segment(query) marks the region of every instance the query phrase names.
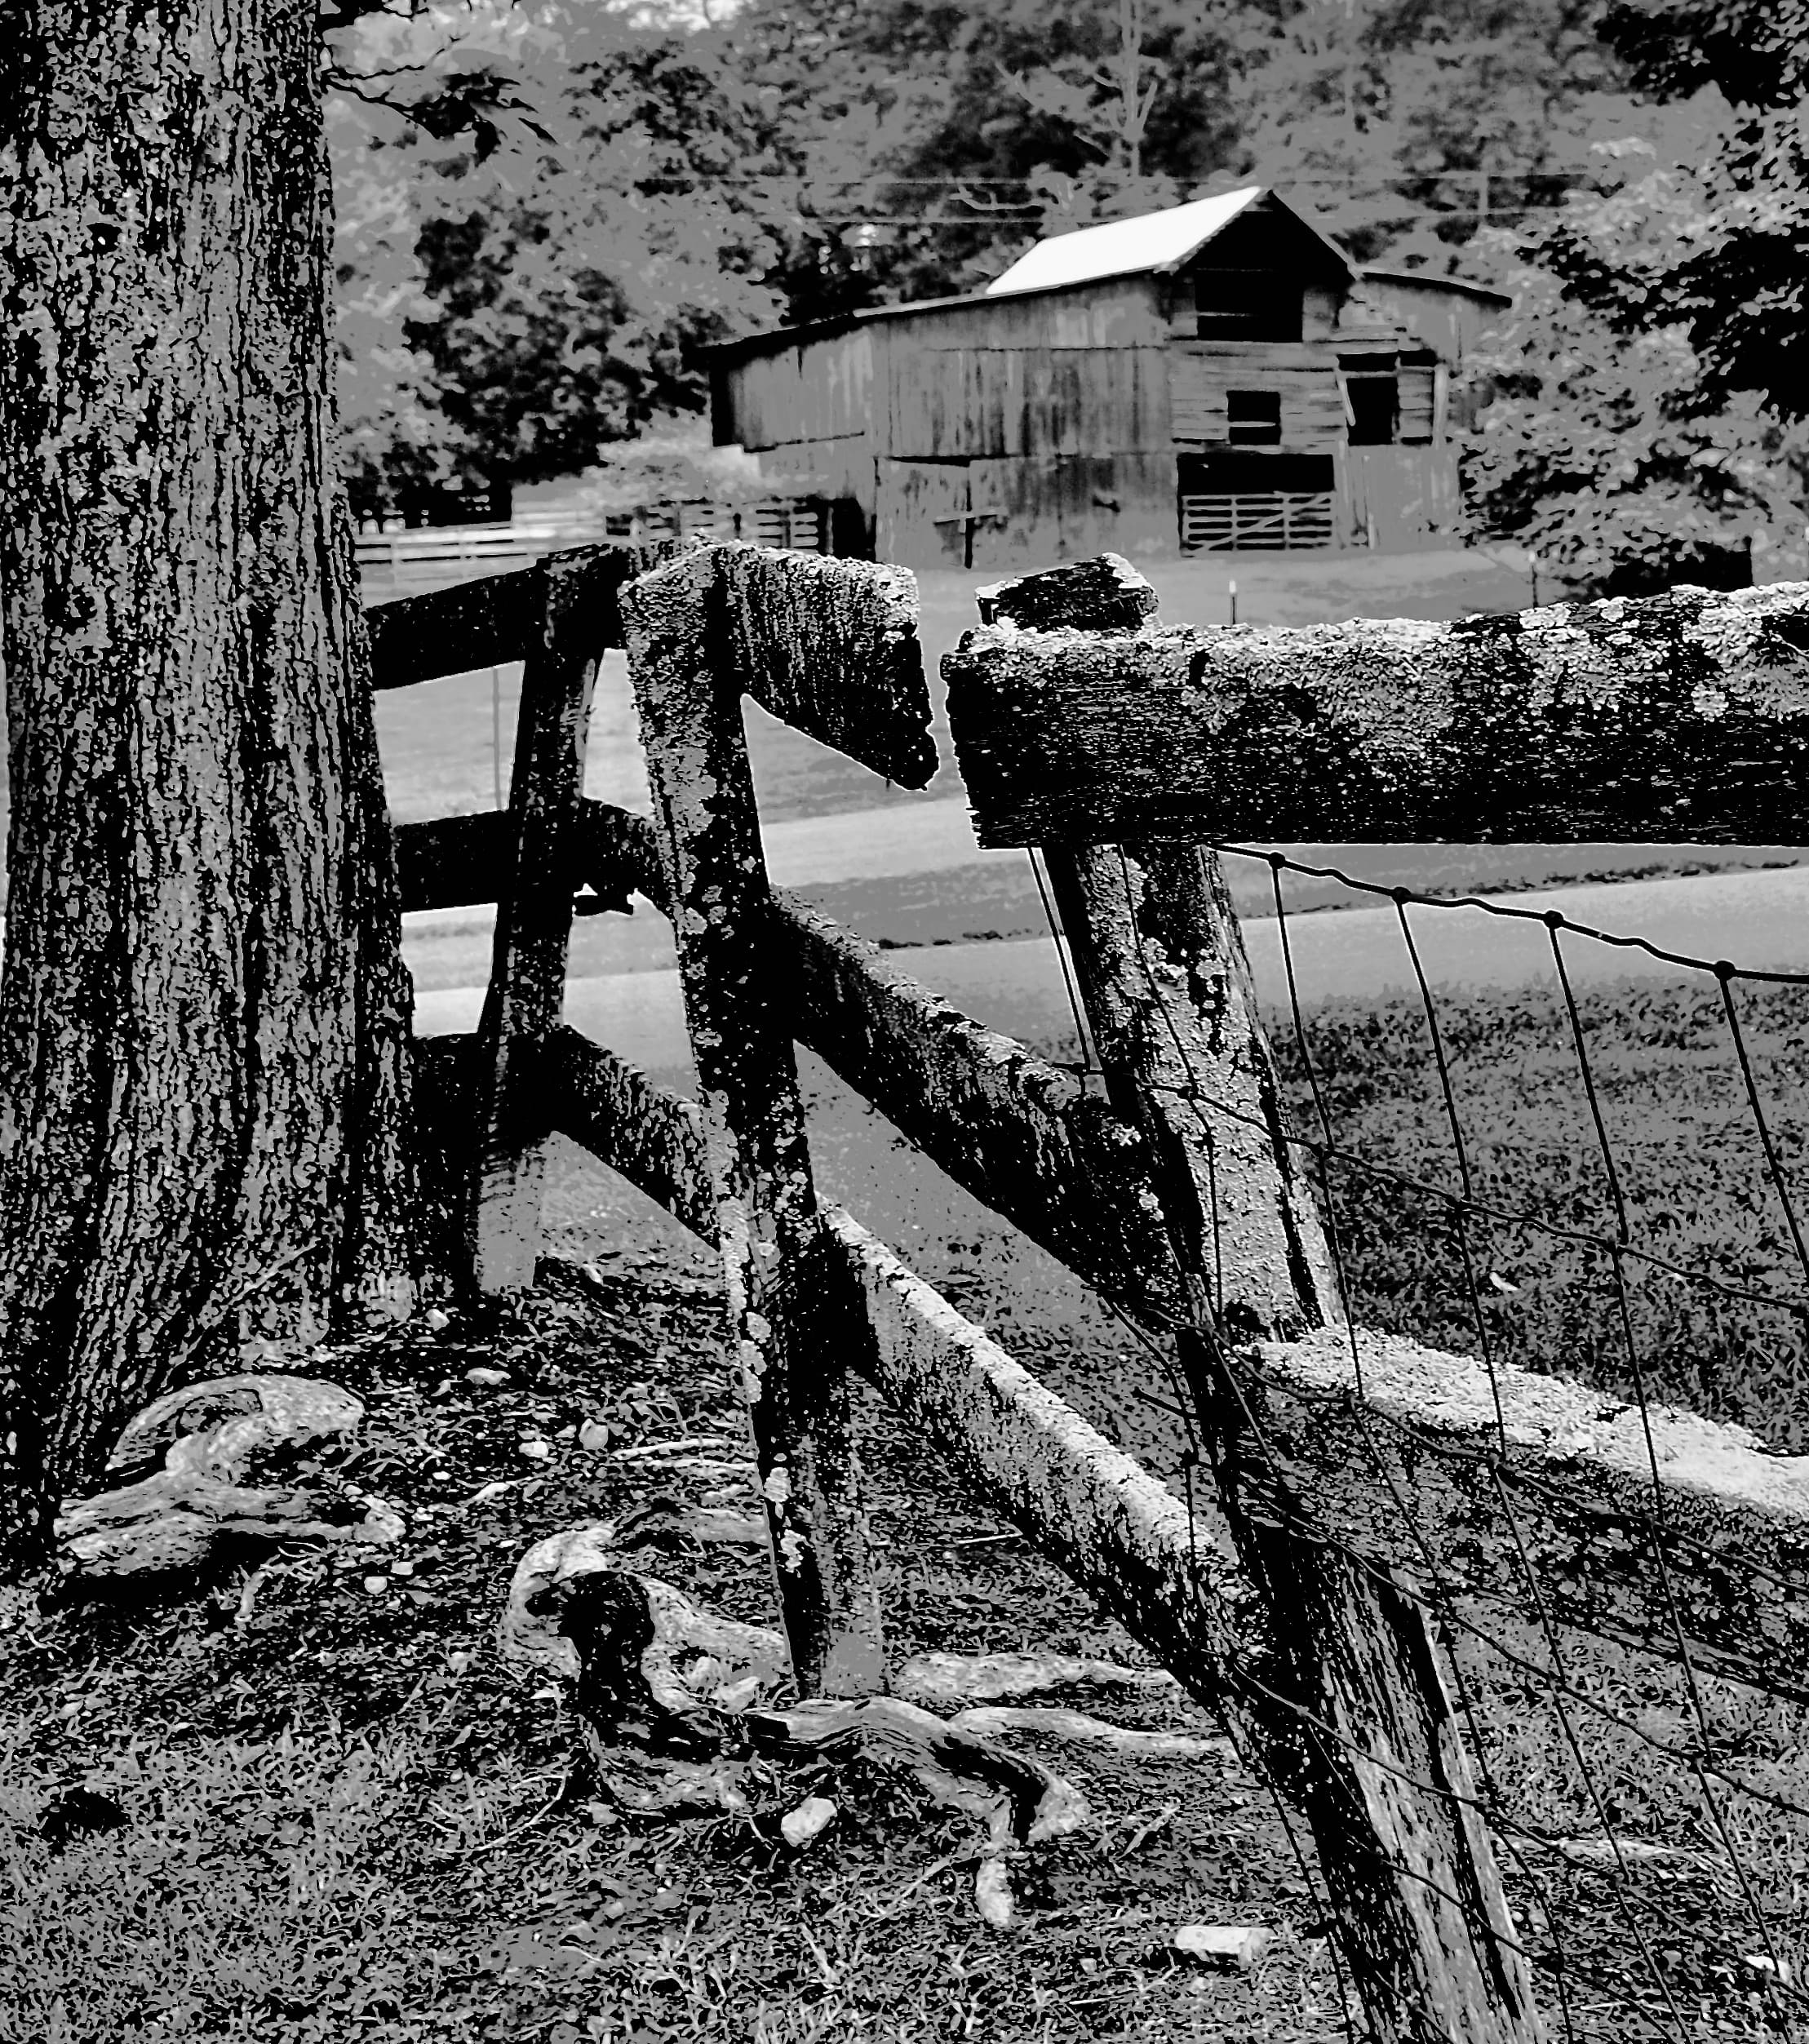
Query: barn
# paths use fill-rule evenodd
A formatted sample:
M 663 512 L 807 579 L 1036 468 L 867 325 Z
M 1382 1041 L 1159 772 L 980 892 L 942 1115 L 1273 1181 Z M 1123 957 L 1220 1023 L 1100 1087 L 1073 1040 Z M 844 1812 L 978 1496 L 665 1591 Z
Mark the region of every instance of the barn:
M 1144 557 L 1222 549 L 1373 547 L 1398 552 L 1440 543 L 1457 525 L 1456 457 L 1448 439 L 1448 384 L 1465 348 L 1510 303 L 1495 290 L 1415 272 L 1359 268 L 1301 209 L 1270 188 L 1253 185 L 1161 211 L 1044 239 L 979 294 L 872 309 L 730 341 L 711 350 L 713 439 L 754 454 L 765 475 L 813 481 L 827 503 L 834 550 L 920 566 L 1002 567 L 1111 550 Z

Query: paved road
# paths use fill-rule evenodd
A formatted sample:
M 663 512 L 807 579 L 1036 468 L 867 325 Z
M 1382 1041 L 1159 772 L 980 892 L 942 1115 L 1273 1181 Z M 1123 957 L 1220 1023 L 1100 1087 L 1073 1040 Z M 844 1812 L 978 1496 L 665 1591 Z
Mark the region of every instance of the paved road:
M 1555 909 L 1571 920 L 1709 961 L 1723 957 L 1754 969 L 1809 971 L 1809 867 L 1527 892 L 1498 898 L 1501 906 L 1537 915 Z M 1047 938 L 893 950 L 888 961 L 945 994 L 978 1018 L 1020 1037 L 1072 1041 L 1071 1023 L 1053 942 Z M 1412 973 L 1394 910 L 1389 908 L 1291 916 L 1288 929 L 1301 996 L 1309 1007 L 1340 998 L 1377 999 L 1413 989 Z M 1440 906 L 1410 908 L 1408 917 L 1421 960 L 1435 988 L 1554 983 L 1549 931 L 1541 922 L 1492 916 L 1481 909 Z M 566 1014 L 574 1025 L 647 1066 L 675 1070 L 685 1064 L 682 1012 L 675 971 L 654 969 L 576 978 L 568 986 Z M 1642 951 L 1567 933 L 1562 940 L 1572 982 L 1582 987 L 1630 977 L 1709 986 L 1707 975 L 1684 970 Z M 1244 929 L 1260 993 L 1278 1009 L 1288 995 L 1278 924 L 1272 920 L 1246 922 Z M 425 1033 L 472 1027 L 481 1004 L 481 987 L 429 990 L 418 997 L 418 1026 Z

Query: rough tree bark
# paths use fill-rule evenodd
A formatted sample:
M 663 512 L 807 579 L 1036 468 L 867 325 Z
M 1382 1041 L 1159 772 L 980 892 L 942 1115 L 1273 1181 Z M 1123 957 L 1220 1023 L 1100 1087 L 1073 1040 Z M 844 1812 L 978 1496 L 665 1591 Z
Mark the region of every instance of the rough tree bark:
M 368 1306 L 407 1300 L 406 1124 L 410 1004 L 348 519 L 335 468 L 328 259 L 330 206 L 322 140 L 317 0 L 10 0 L 0 11 L 0 559 L 12 800 L 6 955 L 0 981 L 0 1560 L 28 1563 L 44 1550 L 54 1500 L 94 1488 L 120 1424 L 182 1372 L 230 1357 L 251 1336 L 303 1342 Z

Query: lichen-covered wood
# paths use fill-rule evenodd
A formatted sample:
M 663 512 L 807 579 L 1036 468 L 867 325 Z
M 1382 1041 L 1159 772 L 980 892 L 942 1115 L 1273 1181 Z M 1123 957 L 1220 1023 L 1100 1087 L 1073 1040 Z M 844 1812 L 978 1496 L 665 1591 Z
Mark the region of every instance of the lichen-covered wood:
M 1338 1327 L 1236 1352 L 1237 1382 L 1288 1480 L 1285 1488 L 1248 1462 L 1240 1474 L 1254 1505 L 1305 1530 L 1318 1526 L 1363 1558 L 1390 1567 L 1418 1593 L 1439 1585 L 1456 1594 L 1522 1603 L 1525 1584 L 1490 1474 L 1497 1466 L 1554 1621 L 1611 1640 L 1674 1652 L 1665 1587 L 1652 1568 L 1650 1524 L 1662 1512 L 1669 1586 L 1697 1664 L 1728 1678 L 1794 1696 L 1809 1690 L 1809 1458 L 1777 1457 L 1741 1430 L 1660 1408 L 1652 1417 L 1663 1505 L 1656 1504 L 1636 1410 L 1567 1380 L 1496 1366 L 1507 1443 L 1504 1456 L 1488 1373 L 1480 1363 L 1368 1330 Z M 568 1029 L 548 1045 L 548 1080 L 561 1127 L 712 1243 L 716 1208 L 704 1161 L 700 1110 Z M 1352 1340 L 1363 1363 L 1359 1398 Z
M 521 660 L 539 614 L 540 578 L 534 567 L 366 607 L 366 616 L 371 643 L 373 687 L 383 691 L 486 667 Z
M 1377 2036 L 1529 2041 L 1541 2034 L 1526 1959 L 1517 1944 L 1425 1612 L 1390 1581 L 1263 1508 L 1293 1477 L 1236 1398 L 1230 1350 L 1237 1340 L 1341 1321 L 1343 1314 L 1312 1198 L 1284 1137 L 1278 1088 L 1235 920 L 1216 860 L 1193 846 L 1137 841 L 1045 848 L 1051 878 L 1113 1105 L 1145 1134 L 1187 1310 L 1177 1351 L 1237 1558 L 1254 1585 L 1277 1656 L 1260 1687 L 1234 1679 L 1224 1686 L 1219 1708 L 1256 1745 L 1274 1780 L 1305 1809 L 1337 1909 L 1341 1946 Z M 1071 590 L 1077 618 L 1093 615 L 1098 596 L 1069 570 L 996 586 L 988 594 L 995 645 L 1066 643 L 1061 596 Z M 1104 649 L 1140 644 L 1134 569 L 1106 561 L 1124 624 L 1082 642 Z
M 1155 615 L 1159 602 L 1152 584 L 1120 555 L 1106 554 L 978 588 L 973 593 L 983 627 L 1004 621 L 1021 630 L 1052 628 L 1096 632 L 1136 631 Z
M 800 1692 L 837 1696 L 869 1694 L 883 1686 L 884 1664 L 876 1586 L 848 1421 L 846 1363 L 814 1284 L 816 1206 L 786 1004 L 775 969 L 772 911 L 742 721 L 740 693 L 752 685 L 747 662 L 768 644 L 776 627 L 731 614 L 766 586 L 758 575 L 743 586 L 724 569 L 742 550 L 708 548 L 681 557 L 635 582 L 623 596 L 631 669 L 656 809 L 666 899 L 677 939 L 687 1023 L 698 1076 L 736 1360 L 753 1434 L 780 1598 Z
M 840 1257 L 843 1282 L 856 1288 L 873 1336 L 859 1365 L 884 1394 L 989 1503 L 1101 1602 L 1205 1701 L 1222 1703 L 1228 1669 L 1266 1665 L 1270 1653 L 1258 1610 L 1218 1527 L 1190 1514 L 1173 1494 L 967 1319 L 842 1209 L 825 1208 L 822 1228 Z
M 1140 1130 L 1171 1245 L 1156 1268 L 1176 1272 L 1181 1290 L 1231 1339 L 1297 1332 L 1343 1318 L 1332 1263 L 1298 1150 L 1287 1144 L 1278 1076 L 1261 1029 L 1248 963 L 1217 858 L 1197 847 L 1157 841 L 1049 850 L 1046 865 L 1104 1073 L 1107 1097 L 1124 1124 Z
M 492 969 L 479 1032 L 475 1106 L 477 1130 L 465 1225 L 472 1282 L 481 1292 L 496 1293 L 530 1287 L 539 1244 L 541 1186 L 547 1128 L 543 1105 L 526 1079 L 533 1057 L 561 1011 L 572 909 L 569 872 L 583 783 L 592 694 L 601 654 L 620 631 L 617 594 L 632 570 L 649 565 L 654 556 L 623 549 L 589 548 L 552 557 L 529 572 L 539 584 L 538 621 L 527 643 L 508 817 L 508 862 L 499 877 Z
M 1679 1630 L 1697 1667 L 1800 1700 L 1809 1700 L 1809 1457 L 1776 1456 L 1746 1430 L 1664 1408 L 1638 1408 L 1571 1381 L 1434 1350 L 1399 1337 L 1328 1328 L 1294 1343 L 1263 1343 L 1232 1363 L 1245 1400 L 1287 1483 L 1271 1482 L 1260 1465 L 1244 1474 L 1253 1503 L 1434 1590 L 1527 1607 L 1530 1594 L 1521 1550 L 1536 1572 L 1537 1595 L 1554 1620 L 1675 1660 Z
M 929 694 L 918 632 L 915 578 L 899 567 L 726 544 L 715 551 L 729 652 L 740 685 L 774 716 L 889 779 L 913 789 L 924 787 L 938 769 Z
M 876 1105 L 951 1176 L 1126 1310 L 1160 1323 L 1182 1310 L 1142 1139 L 1109 1106 L 1007 1037 L 986 1028 L 887 962 L 885 953 L 788 890 L 773 887 L 771 938 L 781 964 L 773 979 L 795 1035 Z M 556 1126 L 597 1151 L 603 1089 L 612 1093 L 610 1145 L 633 1143 L 635 1074 L 586 1060 L 596 1049 L 564 1031 L 549 1062 L 548 1108 Z M 586 801 L 580 815 L 589 865 L 574 864 L 570 876 L 636 890 L 664 909 L 667 891 L 650 822 L 601 804 Z M 479 849 L 462 868 L 450 838 L 444 873 L 466 873 L 477 889 Z M 438 840 L 404 872 L 420 876 Z M 449 893 L 466 883 L 451 876 L 436 883 Z M 472 830 L 470 845 L 494 841 Z M 598 1109 L 573 1103 L 595 1096 Z
M 486 811 L 401 825 L 395 831 L 401 908 L 406 912 L 494 902 L 512 871 L 513 824 L 508 811 Z M 657 850 L 650 820 L 587 798 L 581 800 L 561 845 L 564 884 L 571 893 L 587 886 L 595 898 L 592 907 L 627 911 L 628 893 L 643 886 L 649 870 L 657 872 Z
M 1137 836 L 1177 836 L 1195 841 L 1323 840 L 1787 842 L 1809 838 L 1809 585 L 1784 584 L 1725 594 L 1692 589 L 1449 622 L 1364 621 L 1297 628 L 1147 628 L 1131 635 L 983 628 L 943 662 L 955 743 L 982 846 L 1115 842 Z
M 1430 2038 L 1534 2044 L 1546 2035 L 1533 1994 L 1531 1967 L 1502 1887 L 1473 1768 L 1426 1609 L 1389 1570 L 1303 1534 L 1297 1516 L 1268 1514 L 1263 1507 L 1288 1483 L 1273 1441 L 1244 1418 L 1223 1382 L 1205 1413 L 1219 1497 L 1241 1562 L 1256 1585 L 1281 1652 L 1283 1672 L 1246 1700 L 1245 1728 L 1274 1782 L 1305 1811 L 1333 1908 L 1339 1944 L 1375 2036 L 1387 2044 Z
M 552 1126 L 580 1143 L 666 1208 L 702 1239 L 717 1242 L 716 1199 L 710 1176 L 702 1110 L 651 1080 L 633 1066 L 566 1025 L 552 1030 L 541 1049 L 539 1083 Z
M 623 642 L 616 596 L 623 583 L 678 549 L 673 542 L 662 542 L 648 548 L 605 544 L 567 549 L 532 566 L 367 607 L 365 613 L 371 641 L 373 688 L 385 690 L 523 659 L 541 626 L 543 572 L 551 561 L 560 563 L 561 574 L 580 570 L 596 608 L 593 621 L 600 648 L 619 649 Z
M 1007 1037 L 985 1028 L 889 963 L 882 951 L 783 890 L 775 890 L 775 937 L 786 961 L 782 982 L 795 1033 L 957 1182 L 1117 1303 L 1151 1322 L 1173 1319 L 1182 1310 L 1143 1142 L 1106 1103 Z

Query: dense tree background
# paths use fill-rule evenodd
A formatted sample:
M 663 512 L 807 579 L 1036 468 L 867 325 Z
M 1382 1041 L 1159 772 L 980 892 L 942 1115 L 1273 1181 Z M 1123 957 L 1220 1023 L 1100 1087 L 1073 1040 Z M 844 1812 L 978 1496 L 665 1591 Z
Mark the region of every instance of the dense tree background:
M 975 287 L 1044 233 L 1190 197 L 1257 175 L 1288 184 L 1362 256 L 1459 265 L 1478 227 L 1556 205 L 1568 184 L 1592 173 L 1586 142 L 1629 105 L 1616 58 L 1594 35 L 1598 0 L 1457 0 L 1435 11 L 1418 0 L 1244 0 L 1205 11 L 1169 0 L 748 0 L 723 23 L 556 0 L 523 15 L 504 0 L 477 0 L 407 20 L 368 20 L 335 40 L 342 82 L 333 118 L 348 452 L 359 490 L 468 478 L 529 480 L 583 468 L 603 446 L 704 401 L 697 345 L 733 330 Z
M 1465 467 L 1477 536 L 1525 539 L 1566 575 L 1601 584 L 1711 574 L 1796 529 L 1798 419 L 1808 406 L 1801 281 L 1809 264 L 1809 171 L 1802 126 L 1809 0 L 1774 7 L 1635 6 L 1611 0 L 1232 0 L 1206 11 L 1164 0 L 746 0 L 725 20 L 576 0 L 477 0 L 406 20 L 370 20 L 337 40 L 344 86 L 333 114 L 348 463 L 361 504 L 437 484 L 531 481 L 592 467 L 614 445 L 703 410 L 699 345 L 730 332 L 978 286 L 1042 234 L 1259 179 L 1286 188 L 1356 255 L 1510 284 L 1519 305 L 1478 367 L 1497 401 Z
M 1471 379 L 1492 393 L 1462 452 L 1466 501 L 1481 532 L 1527 545 L 1556 580 L 1604 594 L 1645 594 L 1685 581 L 1737 587 L 1798 535 L 1803 432 L 1770 411 L 1759 392 L 1728 388 L 1707 371 L 1685 323 L 1652 288 L 1714 231 L 1710 179 L 1700 167 L 1718 127 L 1712 109 L 1699 107 L 1696 121 L 1672 131 L 1684 146 L 1667 158 L 1649 139 L 1603 146 L 1605 193 L 1573 196 L 1556 222 L 1520 236 L 1494 230 L 1478 241 L 1514 299 L 1513 310 L 1467 364 Z M 1553 251 L 1613 265 L 1649 311 L 1643 324 L 1621 326 L 1568 290 Z
M 1466 494 L 1483 532 L 1523 539 L 1585 587 L 1633 592 L 1684 580 L 1742 580 L 1747 548 L 1800 565 L 1803 499 L 1809 494 L 1809 401 L 1802 314 L 1809 252 L 1809 162 L 1801 112 L 1809 82 L 1809 6 L 1613 6 L 1601 31 L 1639 99 L 1628 109 L 1619 140 L 1597 143 L 1598 193 L 1575 193 L 1554 216 L 1527 219 L 1514 238 L 1492 249 L 1518 299 L 1513 318 L 1474 366 L 1497 390 L 1466 459 Z

